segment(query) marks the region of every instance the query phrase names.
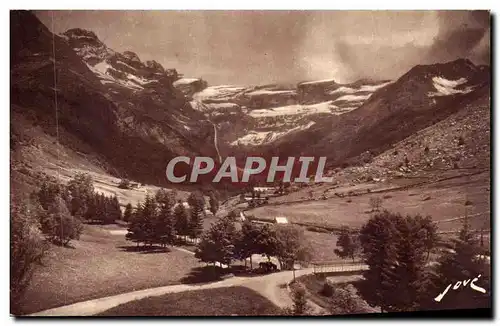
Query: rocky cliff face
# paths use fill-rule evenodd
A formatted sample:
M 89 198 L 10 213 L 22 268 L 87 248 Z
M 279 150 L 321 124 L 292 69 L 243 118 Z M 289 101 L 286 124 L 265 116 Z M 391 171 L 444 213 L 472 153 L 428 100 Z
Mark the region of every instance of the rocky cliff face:
M 389 85 L 391 81 L 378 81 L 362 80 L 349 84 L 339 84 L 332 80 L 306 82 L 295 85 L 234 86 L 228 85 L 206 87 L 192 95 L 191 106 L 205 114 L 216 123 L 220 131 L 220 136 L 227 153 L 233 153 L 253 151 L 260 146 L 269 145 L 281 139 L 288 138 L 310 128 L 319 121 L 349 112 L 359 107 L 377 90 Z M 179 90 L 192 79 L 183 79 L 187 82 L 174 84 Z M 196 85 L 193 81 L 189 85 Z
M 12 110 L 31 118 L 44 126 L 47 133 L 53 133 L 56 95 L 58 104 L 59 126 L 91 147 L 107 161 L 121 177 L 128 177 L 147 182 L 160 184 L 165 182 L 164 171 L 169 159 L 178 155 L 196 155 L 215 156 L 216 151 L 213 145 L 213 127 L 203 114 L 192 109 L 184 95 L 173 87 L 173 82 L 179 77 L 174 69 L 165 69 L 156 61 L 142 62 L 135 53 L 128 51 L 120 53 L 109 48 L 92 32 L 79 29 L 71 29 L 61 35 L 53 35 L 32 13 L 25 11 L 12 11 L 11 17 L 11 88 Z M 65 145 L 77 147 L 75 142 Z

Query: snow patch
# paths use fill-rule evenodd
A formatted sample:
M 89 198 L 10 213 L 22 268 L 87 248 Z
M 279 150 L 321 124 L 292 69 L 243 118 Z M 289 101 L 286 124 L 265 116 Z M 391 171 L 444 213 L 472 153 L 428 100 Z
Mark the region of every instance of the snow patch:
M 342 86 L 328 93 L 331 95 L 340 94 L 338 93 L 353 94 L 359 92 L 359 89 L 349 88 L 351 87 L 348 87 Z
M 188 85 L 198 81 L 200 81 L 200 79 L 196 78 L 182 78 L 180 79 L 179 79 L 174 82 L 173 81 L 173 86 L 184 85 Z
M 372 94 L 360 95 L 354 95 L 348 94 L 350 95 L 345 95 L 335 99 L 334 103 L 337 102 L 344 101 L 351 102 L 355 102 L 364 101 L 368 99 L 371 95 Z
M 193 94 L 193 98 L 200 101 L 207 99 L 217 99 L 221 100 L 230 98 L 241 92 L 247 88 L 244 87 L 224 85 L 220 85 L 218 86 L 211 86 L 206 88 L 200 92 Z
M 257 90 L 247 93 L 246 95 L 252 96 L 263 95 L 283 95 L 287 94 L 292 95 L 296 93 L 294 90 Z
M 432 97 L 437 96 L 445 96 L 457 94 L 466 94 L 472 91 L 475 88 L 470 86 L 463 89 L 457 89 L 455 88 L 468 82 L 466 78 L 462 78 L 455 80 L 449 80 L 445 78 L 439 76 L 432 78 L 434 88 L 438 91 L 436 92 L 428 92 L 428 96 Z
M 266 109 L 261 109 L 253 110 L 248 114 L 255 118 L 274 117 L 278 116 L 295 115 L 299 114 L 306 115 L 320 113 L 331 113 L 331 109 L 335 109 L 338 108 L 334 105 L 332 105 L 332 101 L 328 101 L 310 105 L 297 105 L 299 104 Z
M 388 82 L 376 85 L 362 85 L 360 89 L 358 90 L 361 91 L 374 92 L 381 88 L 382 88 L 388 85 L 393 83 L 393 81 L 390 81 Z
M 304 130 L 309 128 L 316 123 L 314 122 L 309 122 L 308 124 L 295 127 L 287 130 L 281 131 L 251 131 L 247 134 L 241 137 L 230 143 L 230 145 L 234 146 L 241 145 L 261 145 L 265 143 L 269 143 L 274 141 L 286 135 L 300 130 Z
M 100 62 L 95 65 L 91 69 L 96 71 L 97 72 L 101 73 L 102 75 L 106 75 L 106 70 L 111 66 L 104 61 L 103 61 L 101 62 Z
M 115 62 L 123 65 L 124 65 L 133 70 L 136 71 L 137 69 L 122 61 L 118 60 Z

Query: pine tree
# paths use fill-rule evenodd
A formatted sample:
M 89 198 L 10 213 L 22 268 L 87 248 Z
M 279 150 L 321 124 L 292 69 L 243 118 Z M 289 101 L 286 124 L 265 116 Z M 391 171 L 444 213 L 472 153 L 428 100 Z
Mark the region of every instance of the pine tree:
M 125 208 L 125 210 L 123 216 L 123 220 L 126 222 L 130 222 L 132 218 L 133 210 L 132 205 L 129 203 L 128 203 Z
M 481 249 L 476 238 L 470 229 L 470 225 L 467 216 L 463 222 L 458 238 L 453 240 L 451 250 L 443 253 L 436 268 L 434 277 L 432 278 L 434 287 L 432 293 L 443 293 L 449 285 L 454 286 L 460 281 L 463 285 L 454 291 L 451 287 L 447 293 L 443 296 L 439 302 L 433 301 L 428 303 L 427 308 L 434 309 L 459 309 L 486 308 L 491 306 L 490 284 L 491 272 L 491 267 L 489 262 L 480 258 Z M 470 284 L 474 278 L 478 278 L 476 285 L 485 289 L 487 293 L 482 293 L 471 289 Z
M 88 221 L 92 221 L 96 220 L 96 217 L 98 213 L 98 198 L 94 192 L 87 203 L 87 210 L 85 213 L 84 219 Z
M 106 223 L 107 211 L 106 200 L 104 194 L 100 193 L 96 193 L 95 195 L 95 199 L 96 213 L 94 219 L 100 222 L 101 223 Z
M 159 210 L 156 221 L 155 232 L 157 241 L 163 246 L 167 244 L 171 244 L 175 243 L 175 230 L 174 219 L 172 213 L 173 200 L 170 195 L 161 189 L 156 193 L 155 198 L 157 203 L 159 207 Z
M 360 289 L 364 299 L 372 306 L 380 306 L 382 311 L 388 311 L 393 304 L 395 285 L 393 282 L 394 278 L 396 257 L 396 244 L 394 240 L 397 235 L 396 224 L 400 216 L 385 211 L 372 216 L 370 219 L 362 228 L 360 234 L 360 239 L 365 258 L 365 262 L 370 268 L 362 274 L 365 280 L 361 289 Z
M 115 221 L 118 220 L 122 220 L 123 217 L 119 202 L 117 197 L 115 194 L 111 200 L 111 204 L 113 220 Z
M 434 246 L 434 244 L 429 244 L 427 230 L 422 227 L 421 216 L 414 217 L 408 216 L 398 220 L 397 229 L 397 242 L 396 247 L 397 263 L 394 272 L 395 276 L 393 282 L 396 286 L 395 299 L 390 309 L 392 311 L 413 311 L 420 310 L 422 305 L 429 297 L 431 283 L 430 276 L 426 270 L 427 252 L 429 245 Z
M 203 209 L 200 201 L 194 201 L 192 202 L 191 211 L 191 215 L 188 224 L 188 234 L 191 238 L 196 239 L 202 234 L 203 230 Z
M 152 245 L 156 239 L 155 224 L 157 220 L 157 214 L 158 214 L 156 202 L 154 198 L 148 194 L 145 199 L 142 209 L 143 221 L 142 225 L 146 244 Z
M 70 209 L 71 215 L 76 216 L 81 218 L 86 217 L 89 203 L 92 199 L 94 192 L 93 182 L 91 176 L 87 174 L 81 173 L 77 173 L 68 183 L 67 187 L 71 196 L 71 202 Z
M 190 207 L 197 206 L 201 207 L 202 212 L 204 211 L 205 205 L 205 200 L 202 193 L 199 191 L 195 191 L 189 194 L 187 201 L 190 206 Z
M 174 222 L 174 224 L 176 233 L 179 235 L 183 236 L 187 236 L 188 234 L 189 227 L 188 222 L 189 224 L 187 213 L 182 201 L 179 200 L 174 209 L 175 224 Z
M 145 241 L 146 237 L 145 236 L 144 228 L 143 205 L 139 202 L 136 207 L 135 211 L 133 212 L 131 220 L 129 221 L 128 232 L 126 235 L 126 239 L 137 243 L 137 245 Z

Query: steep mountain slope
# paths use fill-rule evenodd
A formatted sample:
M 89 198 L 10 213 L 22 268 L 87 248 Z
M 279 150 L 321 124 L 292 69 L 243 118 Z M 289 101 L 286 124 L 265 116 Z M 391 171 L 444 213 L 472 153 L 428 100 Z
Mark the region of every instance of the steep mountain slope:
M 491 100 L 488 87 L 478 90 L 477 98 L 443 120 L 417 132 L 397 143 L 367 163 L 359 166 L 348 167 L 335 173 L 335 179 L 339 182 L 346 182 L 381 181 L 385 179 L 404 177 L 413 177 L 428 173 L 439 175 L 442 171 L 455 170 L 459 173 L 463 172 L 486 171 L 490 169 L 490 157 L 491 149 L 490 144 L 491 130 L 490 126 L 491 120 L 490 104 Z
M 179 155 L 196 155 L 215 156 L 216 152 L 213 143 L 213 127 L 203 114 L 191 108 L 185 97 L 171 85 L 178 77 L 175 70 L 165 69 L 155 61 L 142 62 L 133 52 L 119 53 L 108 48 L 91 32 L 78 29 L 69 30 L 61 36 L 53 35 L 32 13 L 25 11 L 11 11 L 11 112 L 23 116 L 36 125 L 40 125 L 46 133 L 53 136 L 56 132 L 56 92 L 57 96 L 57 121 L 62 134 L 67 133 L 72 137 L 59 137 L 61 144 L 75 151 L 84 152 L 93 151 L 108 171 L 119 177 L 129 177 L 140 181 L 158 184 L 165 183 L 164 171 L 169 159 Z M 11 122 L 16 127 L 16 119 Z
M 301 154 L 319 156 L 326 155 L 329 159 L 330 164 L 339 165 L 349 159 L 370 151 L 370 157 L 387 149 L 393 144 L 411 135 L 419 130 L 442 120 L 489 92 L 489 73 L 487 67 L 479 67 L 464 59 L 451 62 L 425 66 L 416 66 L 392 84 L 378 90 L 361 106 L 357 109 L 332 119 L 320 121 L 307 130 L 297 134 L 293 139 L 289 138 L 282 139 L 266 150 L 267 155 L 279 155 L 284 156 Z

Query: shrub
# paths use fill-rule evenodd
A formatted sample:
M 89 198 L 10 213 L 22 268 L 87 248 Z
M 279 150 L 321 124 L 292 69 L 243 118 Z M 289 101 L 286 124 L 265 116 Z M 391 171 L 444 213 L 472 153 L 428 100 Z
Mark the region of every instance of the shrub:
M 465 206 L 469 206 L 473 204 L 471 201 L 468 200 L 465 202 Z
M 463 137 L 460 136 L 458 140 L 458 145 L 460 146 L 465 144 L 465 142 L 463 138 Z
M 30 210 L 25 204 L 19 205 L 15 203 L 11 203 L 11 210 L 10 259 L 10 293 L 11 313 L 16 314 L 21 313 L 19 303 L 29 285 L 36 267 L 41 261 L 47 250 L 47 246 L 39 230 L 40 226 L 36 216 L 39 212 L 39 207 Z

